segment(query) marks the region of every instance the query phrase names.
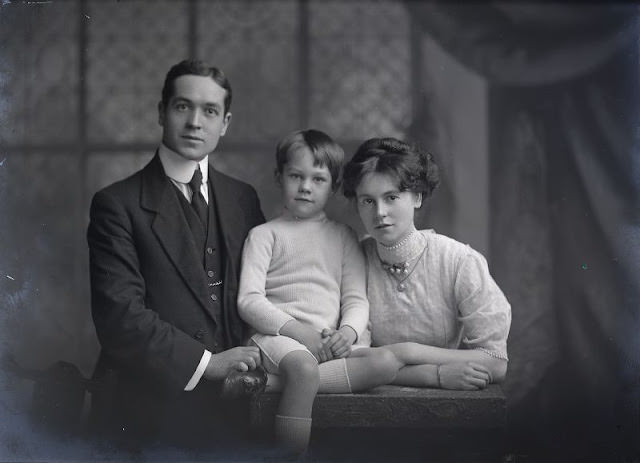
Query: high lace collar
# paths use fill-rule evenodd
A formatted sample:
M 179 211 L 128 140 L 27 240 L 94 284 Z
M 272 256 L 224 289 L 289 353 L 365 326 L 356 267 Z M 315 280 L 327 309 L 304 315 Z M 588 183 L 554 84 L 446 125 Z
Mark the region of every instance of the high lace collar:
M 413 230 L 404 238 L 399 242 L 391 246 L 386 246 L 378 242 L 377 243 L 377 249 L 378 255 L 382 262 L 389 264 L 398 264 L 407 262 L 419 256 L 422 252 L 427 244 L 427 239 L 424 234 L 413 228 Z

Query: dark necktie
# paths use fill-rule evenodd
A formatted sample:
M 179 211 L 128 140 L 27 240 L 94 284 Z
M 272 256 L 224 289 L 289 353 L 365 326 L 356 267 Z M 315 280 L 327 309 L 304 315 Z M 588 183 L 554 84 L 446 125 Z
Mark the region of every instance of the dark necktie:
M 200 220 L 205 230 L 207 229 L 208 221 L 208 211 L 207 204 L 201 192 L 202 178 L 202 174 L 198 165 L 194 172 L 193 176 L 189 183 L 192 193 L 191 205 L 194 209 Z

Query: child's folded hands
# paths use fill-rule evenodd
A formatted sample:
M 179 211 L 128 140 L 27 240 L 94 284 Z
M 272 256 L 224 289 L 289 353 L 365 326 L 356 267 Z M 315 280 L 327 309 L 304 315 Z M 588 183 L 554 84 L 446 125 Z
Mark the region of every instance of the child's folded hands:
M 348 357 L 351 353 L 351 347 L 356 338 L 356 335 L 354 330 L 347 326 L 343 326 L 338 330 L 327 328 L 323 329 L 322 334 L 323 338 L 323 344 L 328 348 L 329 348 L 335 359 Z

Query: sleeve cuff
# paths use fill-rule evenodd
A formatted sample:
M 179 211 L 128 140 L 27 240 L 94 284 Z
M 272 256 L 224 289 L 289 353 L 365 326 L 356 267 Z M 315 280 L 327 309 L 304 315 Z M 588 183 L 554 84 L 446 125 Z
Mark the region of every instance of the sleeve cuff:
M 355 336 L 354 344 L 357 343 L 360 338 L 360 336 L 358 332 L 351 324 L 345 323 L 340 326 L 340 328 L 344 327 L 348 327 L 349 328 L 354 332 Z
M 274 335 L 281 335 L 280 331 L 287 323 L 293 320 L 297 320 L 295 318 L 283 312 L 281 312 L 277 317 L 276 323 L 277 329 L 273 330 L 275 331 Z
M 474 347 L 475 350 L 479 350 L 492 357 L 503 360 L 508 361 L 508 357 L 506 353 L 501 352 L 487 349 L 482 347 Z
M 210 360 L 212 355 L 211 352 L 205 349 L 202 356 L 200 361 L 193 375 L 185 387 L 183 391 L 192 391 L 196 387 L 203 375 Z

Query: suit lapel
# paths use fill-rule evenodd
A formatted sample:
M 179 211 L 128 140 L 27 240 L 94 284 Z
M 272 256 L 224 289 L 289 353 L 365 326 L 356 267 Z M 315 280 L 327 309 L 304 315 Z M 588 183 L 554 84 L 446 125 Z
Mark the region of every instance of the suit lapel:
M 141 207 L 156 213 L 152 223 L 152 229 L 168 256 L 187 285 L 204 308 L 208 311 L 206 279 L 202 270 L 202 256 L 198 256 L 192 243 L 193 238 L 181 208 L 170 180 L 165 174 L 159 157 L 157 154 L 144 170 L 141 197 Z
M 220 239 L 224 246 L 227 258 L 227 273 L 225 280 L 226 289 L 235 292 L 237 289 L 235 285 L 238 278 L 238 271 L 234 263 L 239 257 L 239 253 L 244 243 L 244 236 L 238 236 L 237 230 L 242 230 L 243 225 L 242 212 L 238 207 L 238 198 L 233 197 L 233 192 L 225 187 L 226 179 L 210 166 L 209 169 L 209 176 L 218 215 L 218 223 L 221 234 Z M 231 275 L 227 274 L 230 270 Z

